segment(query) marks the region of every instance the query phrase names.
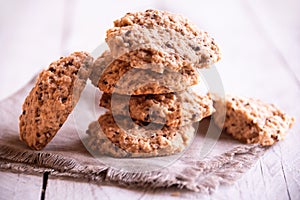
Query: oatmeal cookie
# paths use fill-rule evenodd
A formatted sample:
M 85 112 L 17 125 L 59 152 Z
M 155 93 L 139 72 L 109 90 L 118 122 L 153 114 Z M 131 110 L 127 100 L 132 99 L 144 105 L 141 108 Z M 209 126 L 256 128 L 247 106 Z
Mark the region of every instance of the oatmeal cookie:
M 193 138 L 195 133 L 195 129 L 192 124 L 184 126 L 178 127 L 171 127 L 152 124 L 149 128 L 148 124 L 135 120 L 133 121 L 130 120 L 132 119 L 117 115 L 115 119 L 110 112 L 109 112 L 99 117 L 98 121 L 102 132 L 111 142 L 126 152 L 130 153 L 134 157 L 160 156 L 169 155 L 183 151 L 187 146 L 191 144 Z
M 199 121 L 204 118 L 210 116 L 214 111 L 213 102 L 209 94 L 200 96 L 190 90 L 180 93 L 173 93 L 157 95 L 144 95 L 130 96 L 114 94 L 113 97 L 113 105 L 111 105 L 112 101 L 112 94 L 104 93 L 100 101 L 100 106 L 108 109 L 114 113 L 125 116 L 129 116 L 134 119 L 145 122 L 152 122 L 162 124 L 169 126 L 183 126 L 195 122 Z
M 104 54 L 98 58 L 95 62 L 93 67 L 93 71 L 90 77 L 92 83 L 100 88 L 103 92 L 108 93 L 117 93 L 127 95 L 157 94 L 161 94 L 175 92 L 184 91 L 190 86 L 197 84 L 199 81 L 199 74 L 193 69 L 190 70 L 184 69 L 178 72 L 170 71 L 166 70 L 164 73 L 160 73 L 154 72 L 150 70 L 139 69 L 131 67 L 130 63 L 128 62 L 112 58 L 108 52 L 104 52 Z
M 225 102 L 221 100 L 217 100 L 214 105 L 216 109 L 216 111 L 213 117 L 216 124 L 226 132 L 230 134 L 235 138 L 243 142 L 250 143 L 258 143 L 264 146 L 268 146 L 272 145 L 276 142 L 283 139 L 286 135 L 288 129 L 291 128 L 294 122 L 294 118 L 288 116 L 278 108 L 272 104 L 268 104 L 256 99 L 233 96 L 227 96 Z M 224 113 L 224 109 L 226 110 Z
M 87 52 L 75 52 L 66 57 L 62 57 L 57 61 L 51 63 L 49 67 L 40 73 L 37 79 L 34 87 L 26 98 L 22 109 L 22 113 L 19 118 L 20 139 L 24 141 L 31 149 L 39 150 L 45 147 L 51 140 L 64 123 L 76 104 L 85 85 L 90 73 L 93 59 Z
M 95 122 L 90 123 L 87 131 L 85 132 L 89 135 L 86 141 L 86 144 L 89 150 L 93 151 L 96 155 L 105 155 L 113 157 L 131 157 L 131 153 L 127 152 L 120 148 L 109 140 L 105 134 L 103 134 L 98 121 L 93 121 Z
M 133 60 L 135 68 L 144 67 L 142 68 L 148 67 L 154 71 L 162 73 L 166 67 L 175 71 L 179 71 L 183 68 L 188 68 L 195 67 L 199 68 L 208 67 L 212 64 L 218 62 L 221 58 L 221 54 L 218 46 L 213 39 L 207 32 L 199 30 L 196 26 L 187 19 L 179 15 L 176 15 L 168 12 L 150 9 L 143 12 L 128 13 L 123 17 L 114 22 L 114 27 L 107 31 L 106 41 L 112 53 L 113 57 L 123 60 Z M 143 52 L 143 56 L 139 55 L 140 50 Z M 145 62 L 151 65 L 144 65 Z M 155 59 L 146 59 L 150 57 Z M 136 64 L 141 62 L 143 64 Z

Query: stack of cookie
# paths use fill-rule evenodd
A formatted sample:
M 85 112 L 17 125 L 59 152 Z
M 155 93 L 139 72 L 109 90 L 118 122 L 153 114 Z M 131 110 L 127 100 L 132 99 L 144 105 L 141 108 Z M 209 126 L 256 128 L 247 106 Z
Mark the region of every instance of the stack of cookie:
M 158 156 L 174 154 L 181 151 L 190 144 L 195 132 L 194 123 L 212 114 L 214 110 L 212 100 L 209 94 L 197 95 L 189 87 L 198 83 L 200 79 L 196 69 L 199 68 L 208 67 L 220 59 L 219 49 L 212 38 L 205 32 L 199 30 L 186 19 L 180 16 L 156 10 L 148 10 L 144 12 L 129 13 L 114 22 L 115 27 L 107 31 L 106 41 L 109 47 L 95 62 L 90 79 L 103 93 L 100 102 L 100 106 L 110 110 L 105 114 L 99 117 L 98 122 L 91 123 L 87 132 L 89 136 L 89 146 L 95 151 L 117 157 L 135 156 Z
M 93 58 L 87 52 L 75 52 L 52 63 L 38 75 L 35 85 L 26 97 L 19 120 L 20 138 L 32 149 L 41 150 L 50 142 L 63 125 L 73 110 L 79 99 L 88 78 L 103 92 L 99 105 L 109 110 L 96 121 L 91 123 L 87 132 L 89 149 L 101 154 L 106 154 L 117 157 L 133 157 L 170 155 L 181 151 L 190 144 L 196 130 L 194 124 L 214 112 L 213 103 L 209 94 L 199 95 L 193 92 L 189 87 L 201 81 L 196 70 L 198 68 L 208 67 L 220 59 L 219 50 L 214 41 L 206 32 L 200 31 L 196 28 L 185 18 L 165 12 L 154 10 L 148 10 L 144 12 L 129 13 L 119 20 L 115 20 L 115 27 L 107 31 L 106 41 L 109 47 L 93 64 Z M 293 126 L 295 119 L 289 116 L 274 105 L 264 103 L 259 100 L 234 96 L 228 96 L 224 99 L 215 99 L 214 106 L 216 110 L 213 117 L 215 124 L 237 139 L 246 143 L 257 143 L 263 146 L 270 146 L 283 139 L 289 129 Z

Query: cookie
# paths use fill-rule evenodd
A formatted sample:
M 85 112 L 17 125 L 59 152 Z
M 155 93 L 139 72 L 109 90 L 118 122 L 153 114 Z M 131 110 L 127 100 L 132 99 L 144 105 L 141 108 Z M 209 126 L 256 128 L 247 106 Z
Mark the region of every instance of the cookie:
M 123 150 L 116 145 L 111 142 L 103 132 L 102 132 L 98 121 L 93 121 L 95 122 L 90 123 L 86 132 L 88 136 L 85 141 L 85 143 L 89 150 L 93 152 L 94 154 L 99 155 L 105 155 L 113 157 L 132 157 L 131 153 L 129 153 Z
M 193 69 L 190 70 L 184 69 L 178 72 L 170 71 L 166 70 L 164 73 L 160 73 L 154 72 L 150 70 L 139 69 L 131 67 L 130 63 L 128 62 L 116 59 L 117 60 L 112 59 L 108 52 L 104 52 L 104 54 L 97 59 L 94 64 L 93 71 L 90 77 L 92 83 L 100 88 L 103 92 L 108 93 L 117 93 L 127 95 L 157 94 L 161 94 L 168 93 L 177 92 L 186 90 L 188 87 L 197 84 L 199 81 L 199 74 Z
M 112 53 L 113 57 L 117 58 L 124 57 L 121 59 L 130 60 L 135 60 L 137 51 L 145 50 L 149 57 L 156 57 L 148 62 L 153 64 L 148 67 L 155 67 L 152 69 L 158 72 L 163 72 L 165 67 L 179 72 L 182 68 L 193 66 L 199 68 L 208 67 L 212 64 L 218 62 L 221 58 L 221 54 L 218 46 L 213 39 L 207 32 L 199 30 L 197 27 L 184 17 L 163 11 L 149 9 L 143 12 L 128 13 L 123 17 L 114 22 L 114 27 L 107 31 L 106 41 Z M 136 65 L 134 66 L 139 67 L 140 65 Z M 136 52 L 132 54 L 129 52 Z M 145 67 L 146 65 L 141 65 Z
M 137 157 L 162 156 L 174 154 L 183 151 L 191 142 L 194 136 L 195 130 L 192 124 L 184 126 L 178 127 L 172 127 L 164 126 L 153 124 L 149 125 L 139 121 L 131 121 L 131 119 L 126 117 L 118 116 L 113 117 L 109 112 L 99 117 L 98 121 L 102 132 L 114 145 L 116 145 L 124 151 L 130 153 L 130 156 Z M 97 143 L 101 144 L 100 139 Z
M 125 116 L 129 116 L 134 119 L 145 122 L 151 122 L 155 123 L 164 124 L 168 126 L 183 126 L 195 122 L 199 121 L 204 118 L 210 116 L 214 111 L 213 102 L 209 94 L 207 95 L 200 96 L 190 90 L 180 93 L 173 93 L 158 95 L 147 95 L 129 96 L 114 94 L 113 97 L 113 101 L 111 99 L 112 95 L 108 93 L 104 93 L 100 101 L 100 106 L 108 109 L 114 113 Z M 111 102 L 113 102 L 112 106 Z
M 243 142 L 248 143 L 258 143 L 264 146 L 269 146 L 280 140 L 284 139 L 289 128 L 291 128 L 294 122 L 294 118 L 288 116 L 278 108 L 272 104 L 268 104 L 256 99 L 232 96 L 227 96 L 224 104 L 223 100 L 217 100 L 214 105 L 217 110 L 213 116 L 214 120 L 217 125 L 226 132 L 230 134 L 235 138 Z M 224 124 L 222 123 L 224 118 L 225 118 Z
M 147 49 L 147 50 L 138 48 L 140 49 L 139 50 L 135 50 L 129 51 L 126 53 L 125 54 L 116 56 L 120 60 L 124 61 L 129 62 L 130 66 L 134 68 L 145 69 L 149 69 L 154 72 L 162 73 L 166 70 L 173 71 L 179 71 L 183 69 L 188 70 L 194 70 L 194 66 L 190 63 L 186 63 L 183 59 L 178 56 L 174 56 L 166 53 L 162 54 L 162 53 L 156 50 L 152 49 Z
M 25 100 L 22 113 L 19 118 L 20 139 L 24 141 L 31 149 L 39 150 L 45 147 L 51 140 L 64 123 L 76 104 L 85 85 L 91 71 L 93 59 L 87 52 L 75 52 L 66 57 L 62 57 L 57 61 L 51 63 L 49 67 L 40 73 L 33 88 Z

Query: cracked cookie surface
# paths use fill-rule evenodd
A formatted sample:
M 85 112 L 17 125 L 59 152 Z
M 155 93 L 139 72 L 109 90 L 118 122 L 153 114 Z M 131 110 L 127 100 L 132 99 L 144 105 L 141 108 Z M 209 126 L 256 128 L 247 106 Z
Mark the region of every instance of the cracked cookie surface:
M 283 139 L 286 135 L 289 128 L 291 128 L 294 122 L 294 118 L 287 115 L 278 108 L 272 104 L 268 104 L 256 99 L 243 97 L 231 96 L 227 95 L 225 102 L 221 100 L 216 101 L 214 105 L 216 110 L 215 114 L 213 116 L 215 123 L 222 129 L 226 132 L 231 135 L 235 138 L 243 142 L 248 143 L 258 143 L 264 146 L 268 146 L 272 145 L 278 141 Z M 223 123 L 223 119 L 226 121 Z
M 184 68 L 190 69 L 194 67 L 199 68 L 208 67 L 212 64 L 218 62 L 221 58 L 221 54 L 218 46 L 213 39 L 207 32 L 199 30 L 196 26 L 187 19 L 179 15 L 176 15 L 168 12 L 150 9 L 143 12 L 128 13 L 123 17 L 114 22 L 114 27 L 107 31 L 106 41 L 114 57 L 125 61 L 132 60 L 132 67 L 148 69 L 162 73 L 166 69 L 170 69 L 174 71 L 179 71 Z

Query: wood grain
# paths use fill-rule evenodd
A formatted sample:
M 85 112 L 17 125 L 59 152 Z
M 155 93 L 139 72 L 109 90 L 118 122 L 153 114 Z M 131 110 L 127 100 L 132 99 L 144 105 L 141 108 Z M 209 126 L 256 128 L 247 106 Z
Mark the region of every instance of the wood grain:
M 28 175 L 19 174 L 11 173 L 0 171 L 0 199 L 3 200 L 15 200 L 22 199 L 35 200 L 40 199 L 42 179 L 41 177 Z
M 130 197 L 132 199 L 139 199 L 143 196 L 146 189 L 136 190 L 132 190 L 124 188 L 118 187 L 112 187 L 112 186 L 92 184 L 71 180 L 49 179 L 48 182 L 48 186 L 46 192 L 46 199 L 58 200 L 61 199 L 72 199 L 76 200 L 85 199 L 99 199 L 103 200 L 118 199 L 122 199 Z
M 269 0 L 261 1 L 257 0 L 251 1 L 243 1 L 249 5 L 250 12 L 253 12 L 253 20 L 256 21 L 257 26 L 261 29 L 267 42 L 269 42 L 275 52 L 285 68 L 290 72 L 291 76 L 298 80 L 298 86 L 300 82 L 300 66 L 299 68 L 300 59 L 299 55 L 300 49 L 299 25 L 300 13 L 299 11 L 300 7 L 300 2 L 296 0 L 282 1 L 275 1 Z

